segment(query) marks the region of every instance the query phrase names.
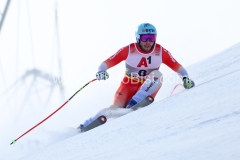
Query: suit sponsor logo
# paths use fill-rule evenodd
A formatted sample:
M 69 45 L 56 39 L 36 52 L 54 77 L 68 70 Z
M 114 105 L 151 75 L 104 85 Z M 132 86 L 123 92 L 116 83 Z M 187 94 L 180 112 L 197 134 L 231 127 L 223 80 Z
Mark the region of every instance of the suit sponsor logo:
M 151 87 L 155 84 L 158 79 L 158 77 L 154 77 L 154 81 L 150 83 L 150 84 L 145 91 L 148 92 Z
M 155 55 L 158 56 L 160 56 L 160 52 L 159 51 L 155 51 Z
M 164 51 L 168 53 L 172 61 L 175 63 L 176 61 L 168 50 L 164 49 Z
M 124 95 L 120 92 L 117 92 L 118 95 Z
M 123 48 L 120 49 L 116 52 L 118 53 L 116 53 L 108 59 L 110 59 L 110 60 L 114 59 Z

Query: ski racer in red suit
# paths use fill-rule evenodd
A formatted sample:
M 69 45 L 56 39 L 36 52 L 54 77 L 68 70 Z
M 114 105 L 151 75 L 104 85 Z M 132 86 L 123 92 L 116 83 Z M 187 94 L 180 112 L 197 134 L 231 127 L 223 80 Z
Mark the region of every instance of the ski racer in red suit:
M 109 76 L 107 70 L 112 67 L 125 60 L 126 67 L 126 71 L 121 83 L 114 96 L 113 103 L 109 108 L 130 108 L 145 98 L 150 95 L 153 97 L 155 97 L 161 87 L 162 83 L 162 75 L 159 69 L 161 64 L 163 63 L 179 74 L 183 81 L 183 85 L 187 90 L 195 86 L 194 82 L 189 77 L 187 72 L 182 65 L 177 62 L 170 53 L 169 51 L 164 48 L 159 44 L 156 43 L 157 34 L 157 30 L 152 24 L 148 23 L 143 23 L 138 26 L 136 33 L 136 43 L 132 43 L 122 48 L 116 53 L 109 58 L 102 62 L 98 69 L 96 76 L 98 80 L 106 80 Z M 79 128 L 85 127 L 98 117 L 106 112 L 106 108 L 105 110 L 101 110 L 98 114 L 81 124 Z

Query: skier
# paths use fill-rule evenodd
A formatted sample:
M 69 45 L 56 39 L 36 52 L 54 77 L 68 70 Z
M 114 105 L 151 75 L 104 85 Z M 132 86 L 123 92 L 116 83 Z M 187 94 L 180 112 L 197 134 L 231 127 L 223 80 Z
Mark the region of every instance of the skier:
M 169 51 L 164 48 L 159 44 L 156 43 L 157 34 L 157 30 L 152 24 L 148 23 L 144 23 L 139 25 L 135 34 L 136 38 L 136 43 L 132 43 L 122 48 L 116 53 L 106 60 L 100 65 L 96 74 L 96 78 L 99 80 L 105 80 L 109 78 L 109 74 L 107 72 L 108 69 L 114 66 L 123 61 L 125 61 L 126 66 L 126 70 L 125 75 L 122 80 L 120 85 L 115 94 L 114 98 L 113 103 L 110 107 L 111 109 L 120 108 L 130 108 L 145 98 L 150 95 L 153 97 L 155 97 L 161 87 L 162 83 L 162 75 L 159 69 L 161 64 L 164 63 L 174 71 L 177 72 L 182 79 L 183 83 L 183 86 L 187 89 L 193 88 L 195 84 L 193 80 L 189 79 L 188 74 L 184 67 L 175 60 Z M 99 112 L 93 117 L 86 121 L 77 128 L 81 130 L 89 124 L 100 116 L 105 115 L 108 117 L 107 109 L 104 109 Z

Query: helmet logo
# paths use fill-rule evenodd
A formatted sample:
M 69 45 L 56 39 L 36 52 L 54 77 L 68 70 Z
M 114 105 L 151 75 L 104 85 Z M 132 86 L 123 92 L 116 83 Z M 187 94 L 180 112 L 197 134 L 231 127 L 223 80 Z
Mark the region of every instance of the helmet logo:
M 144 23 L 144 28 L 149 26 L 151 24 L 147 23 L 145 25 Z
M 145 32 L 155 32 L 155 30 L 153 29 L 142 29 L 143 34 Z

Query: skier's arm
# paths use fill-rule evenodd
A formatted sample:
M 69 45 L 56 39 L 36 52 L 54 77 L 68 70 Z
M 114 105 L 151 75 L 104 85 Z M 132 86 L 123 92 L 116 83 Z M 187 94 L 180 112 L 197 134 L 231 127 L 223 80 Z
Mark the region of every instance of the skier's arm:
M 187 72 L 183 66 L 177 62 L 167 50 L 163 48 L 162 57 L 162 62 L 172 69 L 173 70 L 178 73 L 178 74 L 181 78 L 183 81 L 183 85 L 185 89 L 189 89 L 195 86 L 195 84 L 193 80 L 189 79 L 188 73 Z
M 178 75 L 182 78 L 185 77 L 189 77 L 187 72 L 183 66 L 180 66 L 178 70 L 177 71 Z
M 178 73 L 178 74 L 181 78 L 186 77 L 188 77 L 188 74 L 184 67 L 176 61 L 173 57 L 170 52 L 167 51 L 167 50 L 163 48 L 162 51 L 162 62 L 165 64 L 174 71 Z
M 113 55 L 103 62 L 101 64 L 98 68 L 98 72 L 96 74 L 96 78 L 99 80 L 105 80 L 109 78 L 109 76 L 107 72 L 107 68 L 108 69 L 116 65 L 127 58 L 129 49 L 127 45 L 126 47 L 121 48 L 118 52 Z
M 126 60 L 126 57 L 127 59 L 129 49 L 127 45 L 126 47 L 121 48 L 119 51 L 104 61 L 102 62 L 98 69 L 98 71 L 105 71 L 110 68 L 116 65 L 125 60 Z

